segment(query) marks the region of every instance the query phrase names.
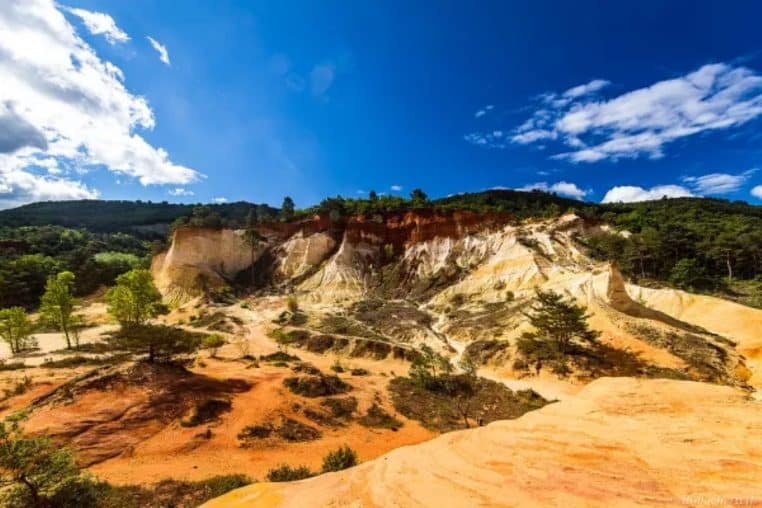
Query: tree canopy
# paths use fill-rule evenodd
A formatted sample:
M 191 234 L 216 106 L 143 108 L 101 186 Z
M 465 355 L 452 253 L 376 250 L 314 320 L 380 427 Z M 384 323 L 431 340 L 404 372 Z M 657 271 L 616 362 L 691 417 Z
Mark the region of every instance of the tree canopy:
M 45 290 L 41 300 L 40 311 L 43 320 L 56 327 L 63 333 L 67 344 L 67 350 L 72 348 L 70 333 L 74 324 L 74 319 L 73 312 L 77 301 L 73 295 L 75 277 L 73 273 L 68 271 L 64 271 L 48 278 Z
M 109 312 L 123 327 L 138 326 L 143 325 L 150 319 L 158 315 L 162 311 L 161 295 L 155 286 L 150 271 L 143 269 L 134 269 L 117 277 L 115 286 L 109 290 L 106 296 Z
M 8 344 L 13 354 L 16 354 L 32 345 L 31 334 L 33 330 L 33 326 L 27 315 L 23 307 L 16 306 L 11 308 L 0 309 L 0 338 Z
M 530 306 L 530 310 L 525 313 L 535 331 L 523 334 L 522 340 L 544 343 L 562 355 L 569 352 L 573 342 L 590 343 L 597 341 L 599 333 L 590 329 L 586 321 L 589 316 L 585 314 L 585 309 L 572 301 L 568 301 L 560 294 L 553 291 L 543 291 L 536 288 L 536 297 Z

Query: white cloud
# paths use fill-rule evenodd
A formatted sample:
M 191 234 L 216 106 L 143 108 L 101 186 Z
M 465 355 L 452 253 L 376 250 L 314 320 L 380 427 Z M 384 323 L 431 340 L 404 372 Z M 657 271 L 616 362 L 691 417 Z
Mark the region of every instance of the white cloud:
M 548 192 L 553 192 L 560 195 L 569 197 L 580 200 L 592 191 L 579 188 L 576 184 L 563 181 L 561 181 L 550 185 L 546 182 L 540 182 L 523 186 L 515 190 L 525 191 L 538 190 Z
M 539 105 L 531 117 L 512 131 L 511 142 L 519 144 L 527 144 L 555 140 L 565 145 L 569 150 L 552 157 L 576 162 L 591 162 L 642 157 L 659 158 L 664 155 L 665 146 L 676 140 L 704 132 L 721 130 L 739 126 L 762 115 L 762 76 L 747 68 L 720 63 L 706 65 L 681 77 L 660 81 L 606 100 L 601 100 L 596 93 L 608 85 L 608 81 L 596 80 L 571 88 L 562 94 L 547 93 L 539 97 Z M 465 137 L 468 142 L 496 148 L 507 148 L 507 143 L 492 143 L 487 134 L 473 133 Z
M 676 185 L 659 185 L 646 189 L 636 186 L 617 186 L 610 189 L 603 198 L 602 203 L 633 202 L 656 200 L 663 198 L 694 197 L 694 194 L 688 189 L 682 186 Z
M 0 168 L 0 209 L 10 208 L 34 201 L 58 200 L 94 199 L 99 196 L 98 191 L 89 188 L 81 182 L 53 176 L 44 176 L 18 169 Z
M 390 186 L 390 189 L 395 192 L 399 192 L 403 190 L 403 187 L 400 185 L 395 184 Z
M 213 198 L 213 200 L 214 202 L 220 204 L 228 202 L 228 199 L 224 197 L 217 197 Z
M 479 118 L 485 115 L 494 108 L 494 105 L 488 105 L 483 108 L 475 112 L 474 116 L 475 118 Z
M 170 189 L 167 193 L 173 196 L 193 196 L 194 192 L 190 190 L 186 189 L 182 187 L 177 187 L 173 189 Z
M 758 169 L 754 168 L 740 174 L 714 173 L 696 177 L 686 177 L 682 180 L 689 184 L 694 191 L 703 194 L 724 194 L 738 191 L 741 187 Z
M 127 33 L 117 26 L 116 22 L 110 15 L 103 13 L 90 11 L 79 8 L 66 8 L 66 10 L 80 18 L 91 34 L 98 35 L 103 35 L 110 44 L 123 43 L 129 41 L 130 38 Z
M 158 41 L 150 36 L 145 36 L 153 48 L 157 51 L 159 55 L 160 61 L 169 66 L 171 65 L 169 56 L 167 48 L 162 44 Z
M 14 126 L 14 133 L 4 133 L 4 148 L 0 153 L 0 174 L 4 175 L 5 187 L 13 185 L 19 192 L 6 199 L 10 200 L 21 194 L 30 200 L 38 198 L 34 193 L 23 192 L 21 183 L 39 180 L 35 167 L 49 169 L 48 174 L 62 174 L 61 178 L 40 181 L 46 188 L 45 195 L 52 199 L 55 189 L 61 190 L 61 198 L 92 196 L 95 192 L 77 181 L 64 180 L 66 173 L 83 173 L 94 168 L 105 168 L 114 173 L 135 178 L 143 184 L 188 184 L 201 176 L 192 169 L 173 163 L 164 149 L 152 146 L 137 130 L 154 128 L 155 118 L 147 100 L 125 89 L 123 72 L 112 63 L 101 60 L 92 48 L 83 40 L 51 0 L 26 0 L 22 2 L 0 2 L 0 77 L 0 115 L 4 124 Z
M 750 192 L 752 196 L 762 199 L 762 185 L 758 185 L 754 187 L 753 187 Z
M 310 73 L 310 84 L 313 95 L 319 96 L 324 94 L 331 86 L 334 80 L 336 68 L 332 63 L 324 63 L 322 64 L 315 65 Z
M 609 85 L 610 85 L 610 81 L 598 79 L 594 79 L 588 83 L 576 86 L 564 91 L 563 96 L 569 98 L 575 98 L 591 94 L 596 92 Z

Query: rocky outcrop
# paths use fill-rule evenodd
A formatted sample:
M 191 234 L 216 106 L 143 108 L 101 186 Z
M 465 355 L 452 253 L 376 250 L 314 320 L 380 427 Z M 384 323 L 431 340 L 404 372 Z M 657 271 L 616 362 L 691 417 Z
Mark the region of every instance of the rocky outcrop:
M 210 290 L 224 286 L 226 282 L 242 270 L 250 266 L 264 250 L 264 246 L 258 246 L 252 249 L 244 239 L 243 232 L 226 229 L 191 228 L 178 228 L 173 234 L 171 245 L 168 251 L 155 257 L 152 263 L 151 269 L 157 287 L 169 301 L 179 303 Z
M 415 507 L 434 506 L 682 506 L 712 503 L 757 502 L 762 474 L 761 403 L 749 400 L 743 392 L 715 385 L 671 380 L 637 380 L 630 378 L 603 378 L 588 385 L 574 398 L 552 404 L 514 420 L 495 422 L 485 427 L 450 433 L 425 443 L 402 448 L 348 470 L 292 483 L 259 483 L 231 492 L 202 506 L 210 508 L 300 507 L 308 500 L 311 506 Z
M 451 244 L 468 240 L 472 234 L 494 229 L 510 220 L 508 215 L 486 215 L 469 212 L 438 213 L 430 210 L 332 220 L 326 215 L 318 215 L 299 222 L 259 224 L 256 229 L 263 239 L 253 250 L 245 241 L 243 231 L 196 228 L 180 228 L 174 232 L 169 250 L 153 259 L 152 270 L 159 290 L 172 302 L 180 303 L 209 289 L 223 286 L 241 271 L 262 258 L 265 262 L 256 264 L 259 284 L 298 286 L 300 290 L 314 293 L 314 297 L 323 300 L 340 300 L 360 295 L 377 285 L 381 265 L 390 263 L 422 244 L 426 252 L 440 243 Z M 428 272 L 422 268 L 417 258 L 415 268 L 418 278 L 428 276 Z

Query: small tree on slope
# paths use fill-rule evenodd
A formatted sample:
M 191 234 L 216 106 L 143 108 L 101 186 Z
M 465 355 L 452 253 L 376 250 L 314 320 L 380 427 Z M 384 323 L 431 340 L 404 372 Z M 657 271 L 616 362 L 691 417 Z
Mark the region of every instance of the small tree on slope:
M 589 315 L 585 314 L 585 309 L 571 301 L 566 301 L 562 295 L 553 291 L 544 291 L 537 289 L 535 299 L 529 311 L 525 314 L 536 331 L 523 334 L 521 341 L 526 344 L 527 341 L 544 343 L 562 355 L 569 353 L 573 342 L 592 343 L 597 340 L 599 333 L 589 328 L 587 322 Z
M 72 345 L 70 334 L 74 331 L 72 329 L 76 324 L 73 318 L 73 311 L 76 304 L 77 303 L 73 295 L 75 277 L 73 273 L 68 271 L 64 271 L 48 278 L 44 294 L 41 299 L 40 313 L 42 318 L 49 323 L 57 327 L 64 335 L 67 345 L 67 349 L 71 349 Z
M 117 277 L 115 286 L 108 291 L 106 298 L 108 305 L 108 310 L 120 323 L 123 327 L 138 326 L 145 324 L 149 319 L 159 315 L 161 308 L 161 295 L 154 284 L 150 272 L 144 269 L 134 269 Z
M 0 310 L 0 338 L 8 344 L 13 354 L 17 354 L 28 347 L 32 341 L 31 337 L 32 329 L 32 325 L 28 318 L 24 309 L 18 306 Z

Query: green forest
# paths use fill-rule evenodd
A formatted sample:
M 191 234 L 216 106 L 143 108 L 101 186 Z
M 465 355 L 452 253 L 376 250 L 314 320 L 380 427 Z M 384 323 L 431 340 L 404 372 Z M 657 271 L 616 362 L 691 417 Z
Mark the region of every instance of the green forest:
M 96 201 L 42 202 L 0 212 L 0 308 L 16 304 L 33 309 L 38 303 L 48 277 L 65 270 L 75 273 L 77 295 L 86 295 L 105 285 L 111 285 L 118 275 L 136 267 L 147 267 L 153 254 L 165 248 L 169 232 L 178 226 L 246 228 L 258 222 L 298 220 L 321 212 L 336 220 L 359 214 L 377 216 L 411 210 L 428 210 L 446 213 L 455 210 L 507 214 L 517 222 L 525 219 L 554 217 L 566 212 L 576 212 L 591 224 L 610 225 L 608 229 L 577 238 L 596 259 L 616 261 L 625 274 L 638 283 L 649 285 L 669 285 L 693 291 L 716 293 L 753 305 L 762 305 L 762 208 L 745 203 L 703 198 L 666 199 L 648 202 L 624 204 L 595 204 L 566 199 L 551 193 L 498 190 L 458 195 L 432 200 L 419 188 L 407 198 L 370 193 L 367 199 L 331 197 L 312 207 L 298 209 L 288 196 L 280 208 L 243 202 L 208 205 L 185 205 L 134 201 Z

